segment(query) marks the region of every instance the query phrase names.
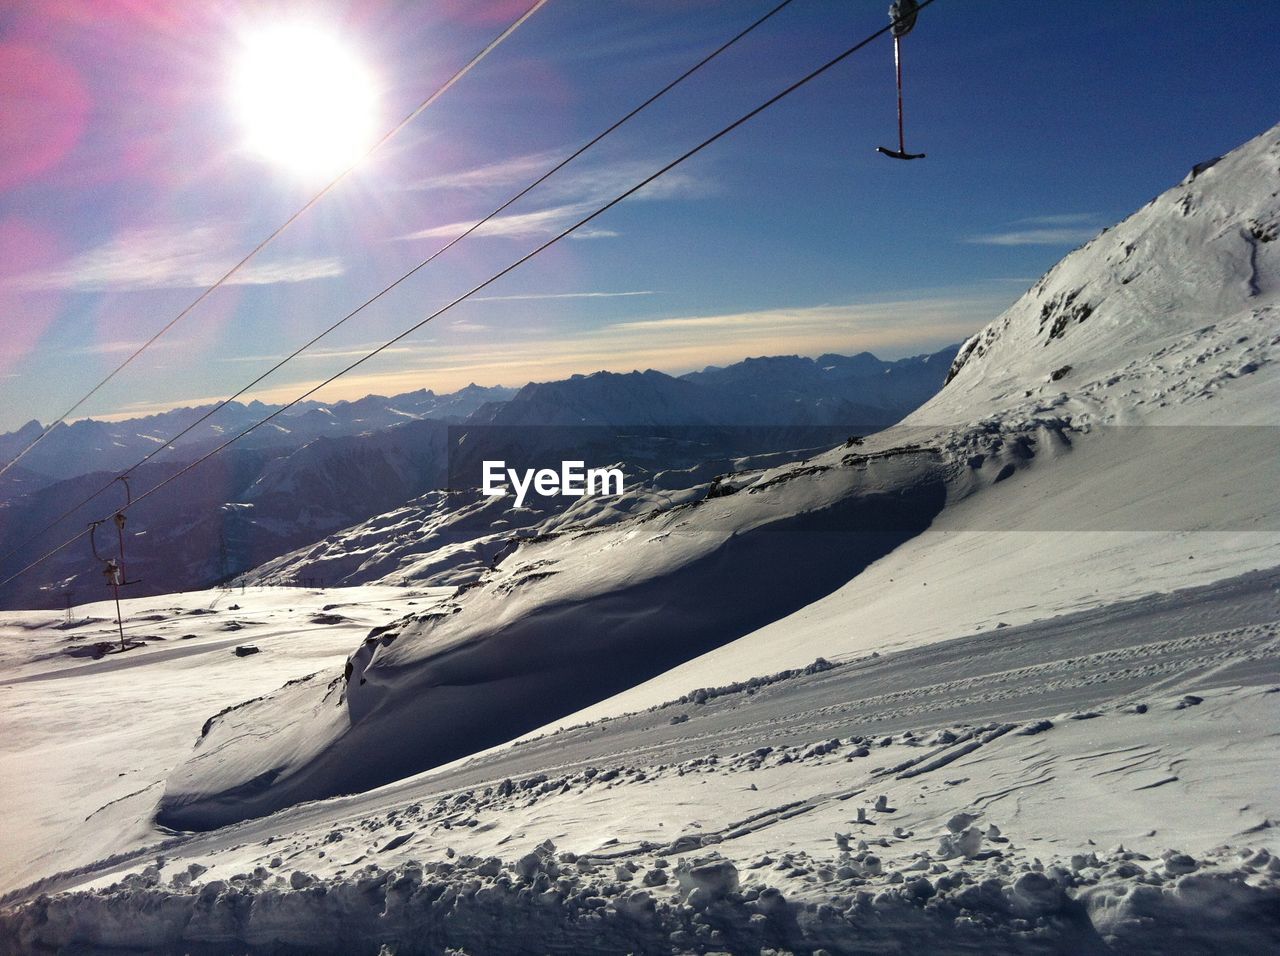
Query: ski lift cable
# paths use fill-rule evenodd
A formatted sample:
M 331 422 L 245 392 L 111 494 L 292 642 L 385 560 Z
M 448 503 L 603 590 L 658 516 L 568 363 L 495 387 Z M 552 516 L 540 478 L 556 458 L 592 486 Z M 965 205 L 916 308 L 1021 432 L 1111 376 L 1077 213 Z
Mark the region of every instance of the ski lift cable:
M 156 332 L 43 430 L 13 458 L 0 468 L 0 475 L 4 474 L 38 445 L 46 437 L 151 346 L 198 307 L 202 302 L 232 278 L 264 249 L 321 200 L 371 155 L 418 117 L 550 0 L 534 0 L 530 7 L 409 113 L 273 231 L 263 239 L 219 278 L 201 292 L 194 300 Z
M 114 481 L 129 474 L 166 450 L 207 420 L 376 302 L 390 291 L 475 232 L 597 144 L 792 3 L 795 0 L 783 0 L 704 57 L 616 121 L 572 152 L 496 208 L 438 249 L 403 276 L 362 303 L 230 395 L 210 407 L 205 413 L 157 446 L 149 453 L 84 499 L 64 511 L 21 544 L 9 550 L 0 560 L 4 560 L 16 553 L 108 490 Z
M 816 79 L 891 31 L 898 21 L 893 21 L 865 37 L 794 82 L 576 222 L 428 316 L 406 329 L 235 435 L 134 498 L 126 508 L 134 506 L 214 457 L 233 444 L 397 343 L 554 245 L 743 125 L 799 89 Z M 3 587 L 87 534 L 87 529 L 52 549 L 0 582 Z M 916 9 L 921 11 L 937 0 L 923 0 Z M 402 281 L 406 276 L 393 283 L 388 289 Z

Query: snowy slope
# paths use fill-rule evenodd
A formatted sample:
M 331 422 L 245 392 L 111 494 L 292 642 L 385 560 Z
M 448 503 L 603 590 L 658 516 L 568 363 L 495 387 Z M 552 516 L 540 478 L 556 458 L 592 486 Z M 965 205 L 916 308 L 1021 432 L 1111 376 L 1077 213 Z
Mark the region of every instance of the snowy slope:
M 155 787 L 135 792 L 171 755 L 181 716 L 245 680 L 261 688 L 268 669 L 301 665 L 288 651 L 271 591 L 249 592 L 246 623 L 266 624 L 264 654 L 213 666 L 206 649 L 183 660 L 154 647 L 129 672 L 145 731 L 99 716 L 130 689 L 86 664 L 64 663 L 54 685 L 25 654 L 70 643 L 48 620 L 23 622 L 12 690 L 38 709 L 43 687 L 92 688 L 89 708 L 59 704 L 39 746 L 78 747 L 95 774 L 127 766 L 107 804 L 21 759 L 32 729 L 0 748 L 0 769 L 22 766 L 53 808 L 15 791 L 5 805 L 24 843 L 50 849 L 29 871 L 0 870 L 3 890 L 39 871 L 46 877 L 6 899 L 28 901 L 0 914 L 0 952 L 118 948 L 144 952 L 284 951 L 374 955 L 384 943 L 399 953 L 480 952 L 542 953 L 832 951 L 897 950 L 907 938 L 928 952 L 1072 953 L 1269 952 L 1280 940 L 1275 901 L 1279 888 L 1275 736 L 1246 730 L 1274 726 L 1280 695 L 1269 691 L 1280 616 L 1276 571 L 917 650 L 759 677 L 748 686 L 711 688 L 643 714 L 557 733 L 351 798 L 310 804 L 212 833 L 177 834 L 149 829 L 139 817 Z M 225 615 L 188 616 L 153 625 L 192 627 L 215 654 Z M 320 594 L 274 592 L 302 613 Z M 144 754 L 128 746 L 130 733 L 164 738 Z M 352 597 L 395 600 L 393 591 L 352 590 Z M 86 739 L 67 743 L 57 724 L 70 722 Z M 7 840 L 0 861 L 22 858 Z
M 1016 405 L 1030 389 L 1079 393 L 1088 382 L 1106 383 L 1118 421 L 1164 402 L 1190 399 L 1186 387 L 1210 393 L 1229 379 L 1254 374 L 1270 357 L 1277 326 L 1275 310 L 1280 289 L 1280 201 L 1280 130 L 1278 126 L 1224 157 L 1196 165 L 1183 182 L 1060 262 L 1008 311 L 961 346 L 944 392 L 913 416 L 915 422 L 959 421 Z M 1119 388 L 1108 377 L 1121 374 L 1134 386 L 1137 367 L 1151 361 L 1153 392 Z M 1202 423 L 1224 424 L 1207 408 L 1190 416 Z M 1057 389 L 1043 389 L 1057 371 L 1063 377 Z
M 454 489 L 434 492 L 259 566 L 246 576 L 255 583 L 286 584 L 313 579 L 340 586 L 370 584 L 466 585 L 474 582 L 496 562 L 511 553 L 520 540 L 571 528 L 598 528 L 630 516 L 639 516 L 702 499 L 719 475 L 793 461 L 801 452 L 783 451 L 761 455 L 703 458 L 716 445 L 790 438 L 793 432 L 753 431 L 750 435 L 698 429 L 694 441 L 676 442 L 668 429 L 659 429 L 663 439 L 657 456 L 666 464 L 678 466 L 686 459 L 698 459 L 692 467 L 670 467 L 652 474 L 634 464 L 638 459 L 649 462 L 655 453 L 640 448 L 635 435 L 593 444 L 609 454 L 626 451 L 627 461 L 615 463 L 626 470 L 627 487 L 618 497 L 548 498 L 532 495 L 518 508 L 512 496 L 487 496 L 475 489 Z M 558 433 L 570 455 L 583 453 L 582 432 Z M 501 443 L 484 445 L 483 456 L 501 456 L 510 452 Z M 803 429 L 799 437 L 818 438 Z M 521 431 L 526 447 L 525 454 L 530 432 Z M 544 434 L 555 429 L 534 429 Z
M 922 534 L 822 601 L 579 716 L 586 719 L 648 705 L 691 687 L 796 665 L 822 653 L 834 659 L 878 649 L 916 645 L 1212 580 L 1280 563 L 1280 374 L 1280 126 L 1217 160 L 1197 165 L 1181 183 L 1064 259 L 1005 313 L 963 345 L 944 389 L 893 431 L 913 435 L 941 435 L 959 450 L 973 442 L 968 479 L 951 484 L 949 505 Z M 1068 426 L 1069 444 L 1024 441 L 1038 423 Z M 990 494 L 970 495 L 966 482 L 997 483 Z
M 815 600 L 921 529 L 943 502 L 942 478 L 922 452 L 873 459 L 864 467 L 830 469 L 803 482 L 761 480 L 756 489 L 597 529 L 571 531 L 527 544 L 444 611 L 397 622 L 371 635 L 336 682 L 289 688 L 216 721 L 188 764 L 170 779 L 159 818 L 166 827 L 209 827 L 292 803 L 381 784 L 491 745 L 599 698 Z M 411 738 L 399 738 L 403 726 L 423 728 Z M 580 679 L 583 666 L 593 669 L 592 681 Z M 707 522 L 720 529 L 716 534 L 701 533 Z
M 513 517 L 523 517 L 534 524 L 544 516 L 539 510 L 523 509 L 523 515 L 510 515 L 510 502 L 471 491 L 432 491 L 396 509 L 380 515 L 260 566 L 249 575 L 253 580 L 271 583 L 317 578 L 341 586 L 377 581 L 396 583 L 410 581 L 448 585 L 473 579 L 489 567 L 514 530 L 526 523 L 512 523 Z
M 1280 562 L 1275 444 L 1270 432 L 1226 429 L 1219 436 L 1185 428 L 1139 442 L 1098 427 L 1102 423 L 1164 424 L 1271 423 L 1279 394 L 1274 371 L 1280 245 L 1266 240 L 1280 213 L 1276 186 L 1280 134 L 1272 130 L 1203 171 L 1067 259 L 963 350 L 952 384 L 900 428 L 807 462 L 740 477 L 735 493 L 591 532 L 570 532 L 524 545 L 444 616 L 404 620 L 371 637 L 324 689 L 288 689 L 215 724 L 190 761 L 170 778 L 159 817 L 171 826 L 208 826 L 319 796 L 361 789 L 492 744 L 766 626 L 711 658 L 721 670 L 761 669 L 771 658 L 845 655 L 915 635 L 916 642 L 969 631 L 1020 594 L 1031 615 L 1053 613 L 1029 579 L 1042 567 L 1041 588 L 1066 587 L 1065 604 L 1099 603 L 1132 590 L 1132 581 L 1078 573 L 1097 553 L 1118 550 L 1113 567 L 1142 569 L 1146 590 Z M 995 533 L 963 550 L 906 543 L 927 526 L 985 532 L 1025 526 L 1020 516 L 1036 502 L 1049 502 L 1036 552 L 1062 558 L 1031 565 Z M 852 616 L 844 599 L 893 566 L 921 588 L 879 578 L 884 610 L 879 617 Z M 934 598 L 921 606 L 925 572 L 961 562 L 970 573 L 934 581 Z M 1089 526 L 1127 531 L 1124 542 L 1065 533 Z M 392 750 L 375 746 L 406 725 L 419 730 Z M 991 599 L 970 601 L 966 583 L 981 590 L 994 579 Z M 1197 530 L 1226 536 L 1199 538 L 1188 561 L 1186 534 Z M 1232 487 L 1248 489 L 1240 499 L 1221 498 Z
M 120 840 L 151 836 L 144 818 L 170 767 L 184 756 L 206 713 L 341 663 L 349 648 L 378 621 L 447 596 L 447 589 L 369 588 L 334 591 L 270 588 L 203 591 L 123 600 L 128 651 L 119 651 L 114 604 L 108 601 L 79 605 L 69 621 L 59 611 L 0 612 L 0 695 L 0 800 L 9 826 L 0 853 L 0 882 L 6 887 L 120 849 Z M 260 652 L 237 657 L 234 647 L 251 644 Z

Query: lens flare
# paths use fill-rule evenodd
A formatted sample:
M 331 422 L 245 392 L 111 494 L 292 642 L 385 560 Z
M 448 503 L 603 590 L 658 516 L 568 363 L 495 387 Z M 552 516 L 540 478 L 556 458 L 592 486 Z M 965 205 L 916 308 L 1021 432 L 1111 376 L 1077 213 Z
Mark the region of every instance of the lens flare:
M 356 162 L 371 146 L 376 128 L 377 92 L 370 72 L 338 38 L 310 24 L 278 24 L 257 30 L 244 37 L 241 54 L 234 73 L 233 98 L 235 109 L 244 130 L 246 148 L 259 157 L 310 179 L 335 175 Z

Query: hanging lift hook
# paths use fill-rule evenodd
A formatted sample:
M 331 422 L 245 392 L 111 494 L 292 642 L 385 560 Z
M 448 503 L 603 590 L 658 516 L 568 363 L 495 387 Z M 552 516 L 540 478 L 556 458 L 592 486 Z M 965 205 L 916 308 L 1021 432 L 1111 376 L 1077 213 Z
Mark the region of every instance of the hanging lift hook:
M 137 579 L 132 581 L 125 579 L 125 559 L 124 530 L 126 523 L 126 516 L 124 512 L 131 506 L 132 502 L 131 490 L 129 485 L 127 476 L 121 474 L 116 480 L 123 482 L 126 493 L 126 502 L 124 508 L 116 512 L 113 519 L 118 531 L 118 543 L 119 563 L 121 579 L 121 586 L 138 583 Z
M 901 41 L 915 26 L 919 10 L 917 0 L 894 0 L 888 14 L 893 22 L 891 29 L 894 45 L 894 56 L 897 92 L 897 106 L 899 145 L 897 150 L 882 146 L 877 147 L 877 151 L 889 157 L 902 160 L 909 160 L 925 158 L 925 153 L 907 153 L 905 145 L 903 108 L 902 68 L 900 46 Z
M 90 540 L 91 548 L 94 557 L 98 562 L 106 563 L 109 559 L 103 557 L 97 550 L 95 533 L 98 526 L 105 522 L 100 519 L 89 523 Z

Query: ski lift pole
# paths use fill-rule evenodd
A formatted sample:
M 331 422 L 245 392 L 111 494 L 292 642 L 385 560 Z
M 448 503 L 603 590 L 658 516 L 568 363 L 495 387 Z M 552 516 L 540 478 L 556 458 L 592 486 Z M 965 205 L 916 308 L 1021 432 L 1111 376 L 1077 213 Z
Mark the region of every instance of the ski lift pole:
M 115 513 L 113 520 L 117 530 L 118 557 L 105 557 L 98 552 L 96 544 L 96 529 L 105 521 L 99 520 L 89 522 L 90 544 L 92 553 L 95 559 L 103 564 L 103 574 L 108 585 L 112 588 L 117 617 L 117 623 L 121 652 L 125 651 L 127 647 L 123 632 L 122 613 L 119 597 L 119 587 L 139 582 L 127 580 L 125 574 L 125 554 L 124 531 L 126 524 L 125 511 L 132 505 L 132 497 L 127 477 L 121 475 L 116 479 L 123 482 L 126 490 L 126 504 Z
M 120 648 L 123 653 L 126 649 L 125 637 L 123 633 L 122 620 L 122 614 L 119 597 L 119 584 L 114 582 L 112 583 L 117 619 L 118 632 L 120 640 Z
M 119 590 L 122 580 L 122 575 L 120 565 L 115 558 L 104 558 L 98 551 L 96 545 L 96 529 L 103 521 L 97 520 L 89 523 L 90 540 L 91 550 L 95 559 L 103 563 L 103 574 L 106 579 L 106 584 L 112 588 L 117 617 L 117 623 L 121 652 L 125 650 L 126 646 L 122 623 L 122 612 L 119 600 Z

